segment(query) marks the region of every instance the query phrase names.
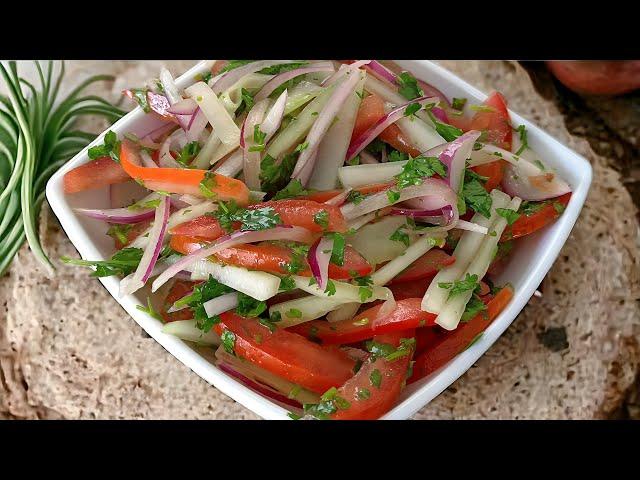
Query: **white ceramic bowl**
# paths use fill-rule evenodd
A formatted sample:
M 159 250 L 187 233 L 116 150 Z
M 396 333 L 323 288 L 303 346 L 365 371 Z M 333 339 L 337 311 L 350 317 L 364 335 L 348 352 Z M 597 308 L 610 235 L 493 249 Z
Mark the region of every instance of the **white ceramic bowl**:
M 569 234 L 581 210 L 591 182 L 592 170 L 588 161 L 515 113 L 510 112 L 513 123 L 526 125 L 529 145 L 572 186 L 573 194 L 564 213 L 554 224 L 518 241 L 509 265 L 498 279 L 499 283 L 509 282 L 514 286 L 515 294 L 509 305 L 494 321 L 476 343 L 433 374 L 407 387 L 396 406 L 382 418 L 387 419 L 407 419 L 459 378 L 499 337 L 524 307 L 552 265 Z M 135 305 L 146 304 L 147 290 L 118 299 L 118 278 L 108 277 L 99 279 L 110 293 L 142 328 L 172 354 L 196 373 L 224 393 L 265 419 L 287 419 L 287 409 L 246 387 L 217 368 L 193 349 L 189 344 L 173 336 L 162 333 L 162 323 L 137 309 Z M 76 214 L 72 208 L 109 208 L 108 189 L 89 191 L 67 196 L 63 192 L 63 175 L 73 168 L 88 161 L 87 146 L 53 176 L 47 184 L 46 194 L 50 205 L 71 241 L 84 259 L 108 259 L 114 252 L 112 239 L 106 235 L 107 227 L 105 223 Z M 471 103 L 481 103 L 487 96 L 443 68 L 429 61 L 421 60 L 397 61 L 400 66 L 412 72 L 419 78 L 435 86 L 449 97 L 467 97 Z M 120 137 L 127 132 L 142 133 L 148 121 L 140 108 L 136 108 L 111 127 Z M 205 63 L 201 62 L 176 80 L 181 89 L 195 82 L 195 75 L 207 69 Z M 103 133 L 90 146 L 102 143 Z

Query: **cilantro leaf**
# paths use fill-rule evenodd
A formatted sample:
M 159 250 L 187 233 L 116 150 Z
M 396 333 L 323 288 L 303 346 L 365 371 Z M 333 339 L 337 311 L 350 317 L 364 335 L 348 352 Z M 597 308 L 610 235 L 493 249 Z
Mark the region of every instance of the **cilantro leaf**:
M 139 264 L 143 254 L 143 249 L 128 247 L 120 250 L 113 255 L 110 260 L 100 261 L 91 261 L 71 258 L 66 256 L 60 257 L 64 263 L 77 266 L 96 267 L 91 276 L 98 277 L 105 277 L 115 275 L 126 276 L 135 271 Z
M 250 318 L 255 317 L 259 317 L 267 308 L 266 302 L 255 299 L 252 297 L 241 292 L 237 292 L 238 298 L 238 305 L 236 308 L 236 313 L 239 315 Z
M 405 246 L 409 247 L 410 243 L 410 239 L 408 233 L 404 232 L 403 227 L 400 227 L 388 238 L 393 241 L 397 241 L 404 244 Z
M 424 94 L 423 90 L 419 86 L 416 79 L 408 72 L 404 71 L 399 75 L 397 77 L 397 81 L 399 86 L 398 93 L 407 99 L 410 100 L 423 96 Z
M 378 369 L 374 369 L 370 374 L 369 379 L 372 386 L 374 386 L 379 389 L 381 385 L 381 383 L 382 377 L 380 372 Z
M 414 116 L 416 112 L 420 110 L 422 108 L 421 107 L 420 103 L 414 103 L 410 104 L 405 108 L 404 115 L 405 116 Z
M 448 142 L 450 142 L 461 136 L 464 132 L 460 129 L 452 125 L 447 124 L 440 121 L 435 117 L 431 111 L 427 111 L 434 125 L 437 133 Z
M 314 223 L 318 225 L 324 230 L 328 229 L 329 221 L 329 214 L 327 210 L 322 210 L 313 215 L 313 219 Z
M 340 266 L 344 266 L 345 243 L 345 239 L 343 235 L 336 232 L 331 233 L 333 240 L 333 244 L 330 262 L 336 265 Z
M 249 91 L 242 87 L 240 92 L 241 96 L 241 100 L 239 105 L 235 112 L 236 116 L 240 115 L 244 112 L 250 111 L 253 107 L 255 103 L 253 95 Z
M 393 204 L 399 201 L 400 197 L 400 193 L 396 191 L 389 189 L 386 193 L 388 200 L 390 204 Z
M 120 148 L 121 142 L 117 140 L 117 136 L 114 131 L 109 130 L 105 135 L 103 139 L 104 144 L 94 146 L 88 149 L 88 155 L 90 159 L 94 159 L 107 156 L 116 162 L 120 164 Z
M 497 208 L 496 211 L 498 214 L 507 220 L 508 225 L 512 225 L 520 216 L 521 215 L 514 210 L 505 208 Z
M 455 98 L 455 96 L 452 100 L 452 108 L 456 110 L 463 110 L 467 102 L 467 98 Z
M 467 322 L 474 318 L 478 314 L 483 311 L 487 311 L 487 306 L 478 296 L 474 294 L 469 301 L 466 306 L 461 319 L 462 322 Z
M 175 160 L 182 165 L 186 167 L 190 166 L 191 161 L 194 159 L 201 149 L 201 147 L 198 141 L 194 141 L 186 144 L 181 150 Z
M 220 336 L 221 341 L 224 348 L 226 352 L 230 354 L 235 355 L 235 343 L 236 337 L 234 333 L 229 330 L 225 328 Z
M 465 203 L 474 210 L 487 218 L 491 218 L 491 213 L 492 201 L 491 197 L 479 180 L 471 175 L 468 176 L 469 169 L 465 174 L 464 184 L 462 189 L 461 196 Z
M 334 283 L 332 280 L 328 280 L 327 283 L 326 287 L 324 291 L 327 295 L 327 296 L 331 296 L 335 295 L 336 291 L 336 288 Z
M 516 157 L 522 154 L 527 148 L 529 148 L 528 144 L 527 131 L 525 125 L 519 125 L 515 130 L 518 132 L 521 144 L 520 148 L 515 153 Z
M 262 186 L 262 190 L 268 193 L 274 193 L 281 189 L 290 181 L 292 172 L 296 165 L 299 153 L 295 152 L 285 155 L 280 163 L 268 154 L 266 154 L 261 163 L 261 170 L 260 177 Z
M 265 149 L 265 144 L 266 134 L 260 130 L 260 125 L 254 125 L 253 140 L 255 144 L 249 148 L 249 152 L 262 151 Z
M 410 156 L 406 153 L 393 149 L 388 155 L 387 160 L 388 162 L 403 161 L 409 160 Z
M 464 279 L 451 282 L 439 282 L 438 287 L 445 289 L 449 289 L 449 299 L 455 296 L 470 290 L 475 290 L 479 283 L 478 279 L 478 275 L 475 274 L 471 275 L 467 273 Z
M 216 174 L 214 172 L 208 171 L 204 174 L 204 178 L 201 181 L 199 185 L 199 189 L 202 194 L 207 198 L 213 198 L 218 194 L 214 191 L 217 186 Z
M 277 200 L 289 198 L 295 198 L 299 196 L 305 196 L 309 194 L 309 191 L 305 189 L 299 179 L 292 179 L 285 188 L 277 192 L 272 199 Z
M 295 283 L 295 281 L 289 276 L 285 276 L 287 277 L 282 277 L 280 280 L 279 291 L 288 291 L 292 290 L 296 288 Z
M 410 158 L 403 168 L 402 172 L 395 176 L 397 187 L 401 189 L 409 186 L 422 184 L 425 178 L 430 177 L 437 174 L 443 177 L 446 176 L 447 168 L 437 157 L 425 157 L 421 155 L 414 158 Z
M 133 88 L 129 90 L 132 99 L 137 102 L 140 107 L 142 108 L 145 113 L 149 113 L 151 110 L 148 100 L 147 93 L 148 95 L 149 89 L 147 88 Z
M 363 195 L 360 191 L 356 190 L 352 190 L 348 195 L 346 199 L 347 202 L 351 202 L 357 205 L 358 204 L 363 201 L 366 197 L 366 195 Z

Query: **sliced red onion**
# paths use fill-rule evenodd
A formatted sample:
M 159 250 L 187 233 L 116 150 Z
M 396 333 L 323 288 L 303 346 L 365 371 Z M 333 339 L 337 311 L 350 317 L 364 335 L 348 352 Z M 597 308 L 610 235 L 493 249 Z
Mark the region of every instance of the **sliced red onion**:
M 442 109 L 438 107 L 433 107 L 431 110 L 435 117 L 442 122 L 448 124 L 450 123 L 448 117 L 447 113 Z
M 306 74 L 318 72 L 333 72 L 335 69 L 331 62 L 319 62 L 303 67 L 278 74 L 263 86 L 254 98 L 256 102 L 266 98 L 281 85 L 294 78 Z
M 176 124 L 172 122 L 168 122 L 161 118 L 156 117 L 159 123 L 153 123 L 151 127 L 147 130 L 138 135 L 140 145 L 144 144 L 141 142 L 154 142 L 159 139 L 165 134 L 175 128 L 177 128 Z
M 168 100 L 164 95 L 153 92 L 150 89 L 147 93 L 147 101 L 150 109 L 156 113 L 164 117 L 173 119 L 175 117 L 168 111 L 171 106 Z
M 307 259 L 312 273 L 320 289 L 325 289 L 328 281 L 328 270 L 334 242 L 332 237 L 321 237 L 310 247 Z
M 360 60 L 349 64 L 344 64 L 339 68 L 337 72 L 327 78 L 322 82 L 320 86 L 327 87 L 333 84 L 347 73 L 351 74 L 363 66 L 369 64 L 372 60 Z
M 111 223 L 118 224 L 133 224 L 153 218 L 154 214 L 154 208 L 134 211 L 130 210 L 127 208 L 103 209 L 83 209 L 79 208 L 74 211 L 76 211 L 90 218 L 101 220 Z
M 373 155 L 365 150 L 364 150 L 359 153 L 360 159 L 360 163 L 363 164 L 376 164 L 380 163 Z
M 144 285 L 149 278 L 153 270 L 163 246 L 170 212 L 170 198 L 164 195 L 159 205 L 156 209 L 153 226 L 149 234 L 147 246 L 146 246 L 141 260 L 135 272 L 132 277 L 127 277 L 120 282 L 120 291 L 119 295 L 122 296 L 133 293 L 144 286 Z M 178 269 L 174 273 L 183 269 Z M 166 271 L 172 268 L 172 265 Z
M 141 160 L 142 165 L 147 168 L 158 168 L 158 166 L 153 160 L 147 151 L 143 149 L 142 148 L 139 152 L 139 153 Z
M 448 144 L 439 156 L 439 160 L 447 167 L 447 173 L 446 178 L 450 187 L 456 192 L 460 189 L 464 176 L 466 161 L 470 156 L 471 152 L 476 141 L 480 136 L 480 132 L 472 130 L 462 135 Z
M 237 307 L 239 303 L 238 298 L 237 292 L 233 292 L 214 298 L 204 303 L 203 306 L 208 317 L 213 317 L 220 314 L 228 311 Z
M 196 102 L 190 98 L 182 99 L 172 104 L 168 111 L 170 113 L 175 115 L 186 116 L 192 116 L 196 111 L 199 108 Z
M 347 152 L 345 160 L 347 161 L 353 158 L 357 155 L 383 131 L 389 126 L 405 116 L 406 107 L 411 104 L 418 103 L 423 106 L 430 103 L 436 104 L 440 100 L 436 97 L 428 97 L 424 96 L 416 99 L 396 108 L 383 117 L 351 143 Z
M 417 79 L 418 84 L 423 91 L 424 95 L 438 97 L 450 107 L 450 103 L 446 95 L 434 86 L 427 83 L 419 79 Z
M 206 247 L 201 248 L 183 258 L 170 267 L 157 278 L 152 285 L 152 292 L 154 292 L 171 278 L 179 271 L 187 269 L 190 265 L 219 251 L 241 244 L 272 240 L 288 240 L 309 243 L 313 237 L 311 232 L 305 228 L 286 225 L 281 225 L 270 229 L 255 231 L 237 231 L 229 235 L 222 236 Z
M 456 220 L 458 215 L 456 206 L 457 202 L 457 195 L 442 179 L 426 178 L 421 185 L 407 187 L 399 191 L 399 197 L 397 203 L 419 197 L 434 197 L 436 203 L 440 204 L 440 208 L 447 205 L 451 206 Z M 352 203 L 347 203 L 340 208 L 344 218 L 348 221 L 366 214 L 389 206 L 388 190 L 384 190 L 367 197 L 358 204 Z
M 218 362 L 217 364 L 218 368 L 228 374 L 240 381 L 244 385 L 269 398 L 292 407 L 301 408 L 302 406 L 300 403 L 266 386 L 252 380 L 240 373 L 224 362 Z
M 288 93 L 286 88 L 278 98 L 265 118 L 261 125 L 261 131 L 266 134 L 265 140 L 265 144 L 269 141 L 276 132 L 280 126 L 285 110 L 288 97 Z
M 335 118 L 350 94 L 352 94 L 361 77 L 356 73 L 348 75 L 347 79 L 337 86 L 335 90 L 313 124 L 306 138 L 307 147 L 301 152 L 293 172 L 292 178 L 300 180 L 304 187 L 307 183 L 313 170 L 314 163 L 319 145 L 328 130 L 331 126 Z
M 425 222 L 440 226 L 451 226 L 455 218 L 455 216 L 452 205 L 448 204 L 441 208 L 434 210 L 399 208 L 393 208 L 390 213 L 392 215 L 402 215 L 420 219 Z M 437 201 L 443 202 L 442 197 Z
M 343 204 L 346 200 L 352 190 L 352 188 L 348 188 L 339 194 L 324 202 L 325 204 L 330 205 L 338 206 Z
M 171 147 L 175 142 L 178 150 L 182 149 L 187 143 L 186 135 L 184 130 L 178 129 L 166 138 L 160 149 L 159 156 L 159 166 L 166 168 L 185 168 L 181 164 L 176 161 L 171 154 Z
M 386 67 L 376 60 L 372 60 L 368 66 L 376 75 L 392 84 L 397 84 L 397 76 L 391 71 Z
M 512 196 L 516 196 L 529 201 L 541 201 L 560 196 L 571 191 L 571 187 L 553 171 L 545 168 L 544 169 L 525 158 L 503 149 L 492 145 L 484 145 L 480 150 L 472 151 L 470 165 L 475 166 L 496 161 L 501 159 L 509 162 L 505 169 L 502 184 L 504 191 Z
M 186 135 L 187 139 L 191 142 L 200 140 L 203 132 L 205 131 L 205 129 L 209 122 L 203 111 L 198 107 L 194 114 L 191 117 L 186 130 Z
M 240 79 L 246 75 L 252 74 L 266 68 L 276 65 L 291 63 L 296 62 L 291 60 L 265 60 L 261 61 L 256 61 L 234 69 L 227 72 L 220 77 L 211 87 L 215 94 L 218 95 L 227 89 L 231 87 Z
M 244 181 L 248 188 L 252 190 L 260 190 L 261 186 L 260 177 L 261 166 L 260 168 L 261 155 L 261 151 L 250 151 L 257 146 L 254 137 L 254 133 L 255 127 L 260 125 L 263 120 L 269 100 L 265 98 L 254 105 L 247 116 L 242 126 L 240 136 L 240 145 L 243 150 L 243 165 Z

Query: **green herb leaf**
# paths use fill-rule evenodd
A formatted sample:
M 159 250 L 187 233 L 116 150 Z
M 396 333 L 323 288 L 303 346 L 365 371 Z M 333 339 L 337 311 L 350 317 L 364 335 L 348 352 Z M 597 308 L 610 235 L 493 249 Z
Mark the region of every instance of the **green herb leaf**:
M 399 75 L 397 77 L 397 81 L 399 86 L 398 93 L 409 100 L 412 100 L 419 97 L 423 96 L 424 94 L 423 90 L 419 86 L 416 79 L 408 72 L 404 71 Z
M 461 196 L 465 203 L 474 210 L 487 218 L 491 218 L 491 213 L 492 201 L 491 197 L 479 180 L 471 175 L 467 176 L 467 174 L 470 170 L 465 171 L 465 178 Z
M 393 204 L 399 201 L 400 197 L 400 193 L 391 189 L 386 192 L 388 200 L 390 204 Z
M 238 306 L 235 311 L 239 315 L 250 318 L 257 317 L 267 310 L 267 306 L 266 302 L 255 299 L 252 297 L 241 292 L 237 292 L 238 300 Z
M 370 374 L 369 379 L 372 386 L 374 386 L 379 389 L 381 385 L 382 376 L 379 370 L 378 369 L 374 369 Z
M 529 148 L 528 144 L 527 131 L 525 125 L 519 125 L 515 130 L 518 132 L 521 144 L 520 148 L 515 153 L 515 155 L 519 156 L 520 155 L 528 148 Z
M 103 144 L 94 146 L 88 149 L 88 155 L 90 159 L 94 159 L 107 156 L 116 162 L 120 164 L 120 148 L 121 142 L 117 140 L 117 136 L 114 131 L 109 130 L 105 135 L 103 139 Z
M 364 195 L 360 192 L 356 190 L 352 190 L 348 195 L 346 199 L 347 202 L 351 202 L 357 205 L 358 204 L 362 202 L 366 197 L 365 195 Z
M 146 313 L 157 320 L 164 322 L 164 321 L 162 317 L 154 308 L 149 297 L 147 297 L 147 305 L 146 307 L 142 305 L 136 305 L 136 309 L 142 311 Z
M 282 277 L 280 280 L 279 291 L 288 291 L 296 289 L 295 282 L 290 276 L 285 276 L 287 277 Z
M 217 195 L 214 190 L 217 186 L 216 173 L 209 171 L 207 171 L 204 176 L 199 185 L 199 189 L 202 194 L 207 198 L 213 198 Z
M 424 179 L 437 174 L 443 177 L 447 175 L 447 167 L 436 157 L 425 157 L 421 155 L 414 158 L 410 158 L 403 168 L 401 173 L 395 176 L 397 187 L 401 189 L 415 185 L 421 185 L 424 181 Z
M 405 108 L 404 115 L 405 116 L 414 116 L 416 112 L 420 110 L 422 108 L 420 104 L 421 103 L 415 103 L 410 104 Z
M 328 211 L 324 210 L 319 211 L 321 212 L 316 213 L 313 217 L 314 223 L 318 225 L 325 230 L 328 228 L 329 222 L 329 215 Z
M 467 98 L 458 98 L 454 97 L 452 100 L 452 108 L 456 110 L 463 110 L 467 102 Z
M 230 354 L 235 355 L 235 343 L 236 337 L 234 333 L 229 330 L 225 328 L 220 336 L 222 344 L 226 352 Z
M 388 162 L 405 161 L 410 159 L 410 157 L 408 154 L 394 149 L 388 154 L 387 159 Z
M 388 238 L 393 241 L 397 241 L 404 244 L 407 248 L 410 244 L 410 240 L 409 236 L 403 229 L 403 227 L 400 227 Z
M 508 225 L 512 225 L 520 216 L 520 214 L 515 211 L 515 210 L 503 208 L 497 208 L 496 211 L 498 214 L 507 220 Z
M 181 150 L 175 160 L 182 165 L 186 167 L 190 166 L 191 162 L 200 151 L 201 147 L 198 141 L 194 141 L 186 144 Z
M 91 276 L 98 277 L 105 277 L 115 275 L 126 276 L 134 272 L 138 266 L 143 254 L 143 249 L 128 247 L 118 251 L 112 256 L 110 260 L 102 261 L 90 261 L 70 258 L 65 256 L 61 257 L 62 261 L 67 264 L 79 266 L 94 267 L 95 269 Z
M 331 257 L 330 262 L 336 265 L 340 266 L 344 266 L 344 258 L 345 246 L 346 242 L 344 236 L 336 231 L 332 233 L 333 240 L 333 244 Z
M 331 296 L 335 295 L 336 291 L 335 285 L 333 281 L 328 279 L 326 287 L 324 291 L 327 295 L 327 296 Z
M 305 196 L 309 194 L 309 191 L 305 189 L 299 179 L 292 179 L 285 188 L 281 190 L 274 195 L 273 200 L 279 200 L 289 198 L 295 198 L 301 196 Z
M 474 318 L 478 314 L 483 311 L 487 311 L 487 306 L 478 296 L 474 294 L 466 305 L 465 310 L 460 321 L 467 322 Z
M 478 285 L 479 282 L 478 275 L 475 274 L 471 275 L 467 273 L 464 279 L 451 282 L 439 282 L 438 285 L 441 288 L 450 290 L 448 299 L 463 293 L 470 290 L 474 290 Z

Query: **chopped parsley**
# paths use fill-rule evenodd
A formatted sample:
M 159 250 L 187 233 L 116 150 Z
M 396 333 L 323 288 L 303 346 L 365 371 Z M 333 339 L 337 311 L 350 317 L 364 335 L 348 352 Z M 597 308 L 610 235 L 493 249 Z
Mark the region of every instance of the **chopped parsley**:
M 235 113 L 237 117 L 244 112 L 250 111 L 253 107 L 255 103 L 254 97 L 249 91 L 244 88 L 241 88 L 241 101 Z
M 216 196 L 216 192 L 214 191 L 217 186 L 216 173 L 208 171 L 204 174 L 204 178 L 201 181 L 199 185 L 199 189 L 202 194 L 207 198 L 213 198 Z
M 563 204 L 557 201 L 553 201 L 552 204 L 555 210 L 558 214 L 562 214 L 566 208 Z
M 375 369 L 370 373 L 369 378 L 370 382 L 372 386 L 374 386 L 379 389 L 381 385 L 382 376 L 379 370 Z
M 126 276 L 135 271 L 139 264 L 143 254 L 143 249 L 129 247 L 121 249 L 113 255 L 110 260 L 100 261 L 91 261 L 79 259 L 73 259 L 66 256 L 60 257 L 64 263 L 77 266 L 95 267 L 95 271 L 90 275 L 96 277 L 105 277 L 115 275 Z
M 236 337 L 234 333 L 229 330 L 225 328 L 220 336 L 221 341 L 224 348 L 226 352 L 230 354 L 235 355 L 235 343 Z
M 282 223 L 280 216 L 272 207 L 265 207 L 253 209 L 245 209 L 238 207 L 235 202 L 219 202 L 219 207 L 218 211 L 206 215 L 212 216 L 217 219 L 221 227 L 228 232 L 232 231 L 235 221 L 240 223 L 239 231 L 252 231 L 270 229 Z
M 197 140 L 186 144 L 181 150 L 175 160 L 183 166 L 188 167 L 192 161 L 202 148 Z
M 357 396 L 358 400 L 366 400 L 370 398 L 371 394 L 369 390 L 365 388 L 358 387 L 357 390 Z
M 404 71 L 397 76 L 397 82 L 399 86 L 398 93 L 407 99 L 410 100 L 423 96 L 424 94 L 423 90 L 419 86 L 416 79 L 408 72 Z
M 366 195 L 363 195 L 360 191 L 356 190 L 352 190 L 348 195 L 346 199 L 347 202 L 351 202 L 357 205 L 358 204 L 362 202 L 366 197 Z
M 488 310 L 486 305 L 475 293 L 469 301 L 466 306 L 461 319 L 462 322 L 467 322 L 474 318 L 479 313 Z
M 260 177 L 263 191 L 270 193 L 274 193 L 283 188 L 289 181 L 296 164 L 298 156 L 298 152 L 294 152 L 285 155 L 280 163 L 268 154 L 266 154 L 261 163 L 261 170 Z
M 496 211 L 498 214 L 507 220 L 508 225 L 512 225 L 520 216 L 520 214 L 514 210 L 505 208 L 497 208 Z
M 410 240 L 409 236 L 404 230 L 402 226 L 395 231 L 394 230 L 393 234 L 388 238 L 393 241 L 397 241 L 404 244 L 407 248 L 410 244 Z
M 146 313 L 152 317 L 160 321 L 164 322 L 163 318 L 161 316 L 154 308 L 149 297 L 147 297 L 147 305 L 146 307 L 142 305 L 136 305 L 136 309 L 142 311 Z
M 337 232 L 333 232 L 331 235 L 333 239 L 333 244 L 330 262 L 336 265 L 340 266 L 344 266 L 345 244 L 345 239 L 343 235 Z
M 447 168 L 437 157 L 425 157 L 420 155 L 414 158 L 409 158 L 408 162 L 405 164 L 401 173 L 395 176 L 397 187 L 401 189 L 414 185 L 418 185 L 422 184 L 425 178 L 430 177 L 437 174 L 443 177 L 446 176 Z
M 389 162 L 404 161 L 409 160 L 410 156 L 406 153 L 393 149 L 388 155 L 387 157 L 387 161 Z
M 400 338 L 400 344 L 397 348 L 390 344 L 378 342 L 374 340 L 367 341 L 365 344 L 367 349 L 371 354 L 372 359 L 383 358 L 389 361 L 393 361 L 405 356 L 410 355 L 415 346 L 416 341 L 415 338 Z
M 350 408 L 350 402 L 338 395 L 338 390 L 334 387 L 332 387 L 323 394 L 320 399 L 321 401 L 317 404 L 304 404 L 303 407 L 305 414 L 311 415 L 318 419 L 324 420 L 327 419 L 339 409 L 344 410 Z
M 266 311 L 267 307 L 266 302 L 255 299 L 252 297 L 241 292 L 237 292 L 238 300 L 238 305 L 236 308 L 236 313 L 242 316 L 251 318 L 254 317 L 259 317 L 262 313 Z
M 492 201 L 491 197 L 477 177 L 472 172 L 470 175 L 471 170 L 466 170 L 461 196 L 466 205 L 472 208 L 475 212 L 479 213 L 487 218 L 491 218 L 491 213 Z
M 400 193 L 396 191 L 389 189 L 391 190 L 387 190 L 386 194 L 389 202 L 390 204 L 394 204 L 400 200 Z
M 116 238 L 121 244 L 126 244 L 128 241 L 128 234 L 131 230 L 133 226 L 132 224 L 115 224 L 111 225 L 107 232 L 108 235 L 112 236 L 112 238 Z
M 326 210 L 322 210 L 313 215 L 313 219 L 314 223 L 318 225 L 324 230 L 328 229 L 329 221 L 329 212 Z
M 410 104 L 405 108 L 404 115 L 404 116 L 411 117 L 411 116 L 415 116 L 415 113 L 421 109 L 421 107 L 420 103 L 414 103 Z
M 302 311 L 298 309 L 294 308 L 290 308 L 285 314 L 287 317 L 292 318 L 302 318 Z
M 120 164 L 120 148 L 121 142 L 117 138 L 117 134 L 110 130 L 104 135 L 103 144 L 94 146 L 88 149 L 88 155 L 90 159 L 94 159 L 107 156 L 116 162 Z
M 255 145 L 251 146 L 249 149 L 250 152 L 262 152 L 265 148 L 265 144 L 266 134 L 260 130 L 260 125 L 254 125 L 253 142 L 254 140 Z
M 292 290 L 296 288 L 295 283 L 295 281 L 289 276 L 285 276 L 287 277 L 282 277 L 280 280 L 279 291 L 288 291 Z
M 523 201 L 520 206 L 518 212 L 527 216 L 533 215 L 540 211 L 545 205 L 545 202 L 541 202 Z
M 287 185 L 286 187 L 279 191 L 274 195 L 273 200 L 277 200 L 289 198 L 295 198 L 299 196 L 305 196 L 309 194 L 309 191 L 305 189 L 299 179 L 292 179 Z
M 368 144 L 365 148 L 366 151 L 373 154 L 378 154 L 383 152 L 386 148 L 386 144 L 381 140 L 377 138 L 372 141 L 372 142 Z
M 525 125 L 519 125 L 515 130 L 518 132 L 521 144 L 520 148 L 515 153 L 516 156 L 520 156 L 527 148 L 529 148 L 528 144 L 527 131 Z M 544 168 L 541 169 L 544 170 Z
M 452 108 L 456 110 L 463 110 L 467 102 L 467 98 L 458 98 L 454 97 L 452 100 Z
M 438 282 L 438 288 L 449 289 L 449 294 L 448 298 L 451 298 L 457 295 L 461 294 L 470 290 L 475 290 L 479 283 L 478 279 L 478 275 L 475 274 L 471 275 L 467 273 L 464 279 L 451 282 Z
M 335 295 L 336 291 L 336 288 L 334 283 L 332 280 L 328 280 L 327 283 L 326 287 L 324 291 L 327 295 L 327 296 L 331 296 Z

